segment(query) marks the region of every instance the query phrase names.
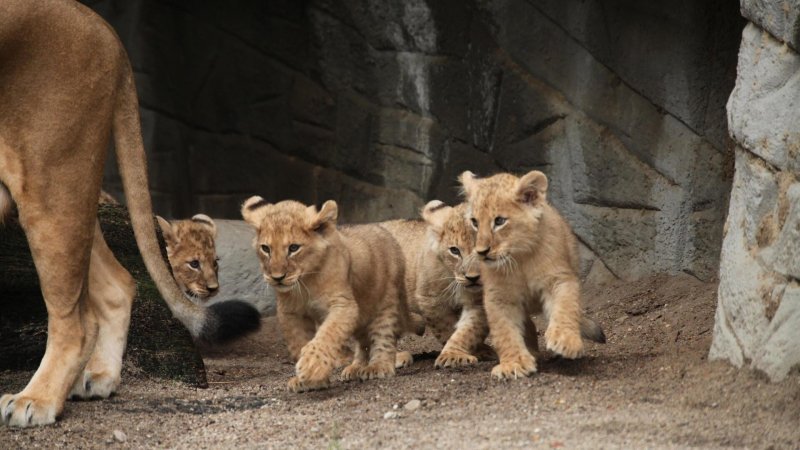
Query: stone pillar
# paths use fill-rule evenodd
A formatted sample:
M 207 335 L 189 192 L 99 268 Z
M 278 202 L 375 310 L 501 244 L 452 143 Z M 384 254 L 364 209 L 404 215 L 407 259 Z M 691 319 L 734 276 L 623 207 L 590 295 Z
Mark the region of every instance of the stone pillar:
M 725 359 L 740 367 L 745 365 L 763 371 L 775 382 L 785 378 L 789 372 L 800 367 L 800 183 L 797 178 L 800 168 L 800 56 L 797 49 L 800 36 L 794 32 L 800 20 L 800 2 L 743 0 L 742 14 L 751 21 L 744 30 L 739 56 L 737 81 L 727 105 L 729 130 L 736 143 L 735 173 L 721 257 L 719 295 L 710 359 Z

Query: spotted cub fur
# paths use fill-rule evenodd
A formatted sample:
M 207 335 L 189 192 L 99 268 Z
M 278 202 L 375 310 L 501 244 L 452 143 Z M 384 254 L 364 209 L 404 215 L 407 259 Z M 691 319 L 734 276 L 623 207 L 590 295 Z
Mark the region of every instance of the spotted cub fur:
M 338 207 L 334 201 L 325 202 L 320 209 L 293 201 L 270 204 L 257 195 L 246 201 L 242 208 L 243 218 L 256 228 L 255 245 L 267 283 L 276 291 L 278 320 L 290 354 L 296 361 L 296 375 L 288 381 L 289 390 L 298 392 L 329 387 L 331 374 L 351 338 L 356 342 L 353 361 L 341 374 L 342 380 L 392 377 L 395 373 L 396 339 L 410 325 L 404 291 L 402 253 L 397 243 L 386 230 L 377 225 L 362 225 L 337 228 Z

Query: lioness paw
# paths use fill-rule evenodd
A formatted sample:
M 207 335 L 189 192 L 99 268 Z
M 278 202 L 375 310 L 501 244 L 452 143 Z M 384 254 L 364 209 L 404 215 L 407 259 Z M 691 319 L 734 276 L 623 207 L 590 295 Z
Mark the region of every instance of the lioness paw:
M 71 399 L 102 399 L 107 398 L 116 391 L 120 381 L 119 377 L 113 377 L 106 374 L 86 372 L 79 376 L 67 397 Z
M 7 425 L 17 427 L 22 427 L 44 425 L 54 423 L 56 418 L 56 404 L 28 397 L 24 397 L 19 394 L 13 395 L 7 394 L 0 397 L 0 420 Z
M 406 351 L 397 352 L 395 356 L 395 368 L 398 369 L 410 366 L 413 362 L 413 358 L 410 352 Z
M 456 367 L 476 364 L 478 360 L 475 356 L 464 352 L 456 351 L 443 351 L 437 358 L 435 362 L 435 368 L 443 368 Z
M 549 350 L 566 358 L 573 359 L 581 357 L 584 352 L 584 346 L 582 338 L 578 331 L 570 331 L 563 328 L 559 328 L 549 327 L 545 333 L 546 347 Z
M 300 381 L 298 377 L 291 377 L 287 384 L 287 387 L 291 392 L 298 393 L 310 391 L 314 390 L 318 390 L 327 389 L 330 385 L 329 379 L 322 380 L 318 381 Z
M 362 367 L 359 373 L 359 377 L 361 380 L 380 379 L 392 377 L 395 375 L 395 369 L 394 364 L 376 363 L 375 363 Z
M 492 377 L 499 380 L 505 380 L 516 379 L 526 377 L 531 375 L 537 371 L 535 359 L 531 356 L 521 357 L 515 360 L 502 362 L 494 367 L 491 372 Z

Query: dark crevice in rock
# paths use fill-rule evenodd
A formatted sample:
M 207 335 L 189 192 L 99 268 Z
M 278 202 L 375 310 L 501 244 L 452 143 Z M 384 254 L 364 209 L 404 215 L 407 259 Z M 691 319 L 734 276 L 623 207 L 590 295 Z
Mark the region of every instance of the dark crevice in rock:
M 642 211 L 652 211 L 656 212 L 662 210 L 659 208 L 654 206 L 641 203 L 616 201 L 587 196 L 576 196 L 573 200 L 575 204 L 584 205 L 602 208 L 624 209 Z

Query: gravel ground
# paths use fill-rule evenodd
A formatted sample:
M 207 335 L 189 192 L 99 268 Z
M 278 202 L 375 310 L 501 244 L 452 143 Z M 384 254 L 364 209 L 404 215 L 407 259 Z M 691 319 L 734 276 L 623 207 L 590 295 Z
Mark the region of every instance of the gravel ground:
M 490 379 L 491 360 L 462 370 L 434 370 L 432 365 L 439 348 L 431 338 L 407 338 L 401 345 L 415 353 L 415 363 L 390 380 L 334 384 L 330 390 L 292 395 L 284 387 L 293 370 L 272 317 L 264 320 L 262 331 L 229 347 L 206 351 L 210 389 L 195 389 L 178 383 L 144 378 L 128 367 L 120 392 L 112 400 L 69 403 L 61 420 L 52 426 L 24 430 L 0 428 L 1 448 L 105 448 L 109 447 L 196 448 L 506 448 L 522 447 L 553 448 L 800 448 L 800 376 L 794 374 L 782 383 L 770 384 L 762 375 L 706 359 L 712 332 L 717 284 L 700 282 L 688 276 L 660 277 L 585 290 L 588 312 L 604 326 L 609 343 L 589 346 L 587 357 L 571 362 L 545 353 L 539 356 L 539 372 L 533 377 L 512 382 L 496 382 Z M 22 389 L 31 373 L 0 372 L 0 390 L 7 392 Z

